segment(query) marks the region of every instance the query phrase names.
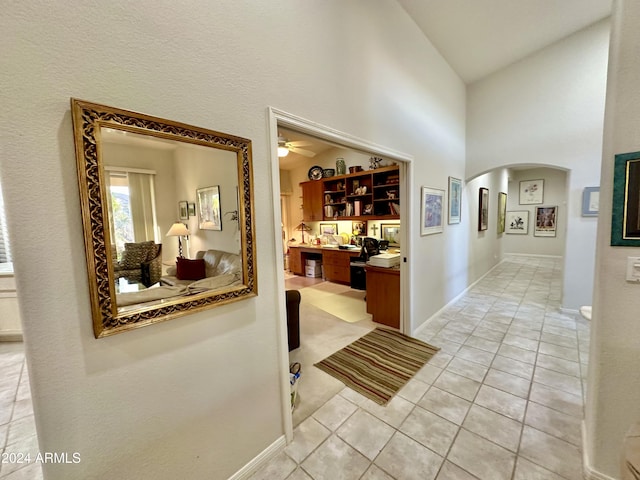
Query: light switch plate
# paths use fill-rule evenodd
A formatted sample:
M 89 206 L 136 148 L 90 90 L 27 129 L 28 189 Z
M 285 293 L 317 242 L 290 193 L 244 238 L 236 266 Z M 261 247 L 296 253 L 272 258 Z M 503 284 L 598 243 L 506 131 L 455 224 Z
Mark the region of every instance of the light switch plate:
M 640 257 L 627 257 L 627 265 L 626 280 L 632 282 L 636 282 L 640 283 Z

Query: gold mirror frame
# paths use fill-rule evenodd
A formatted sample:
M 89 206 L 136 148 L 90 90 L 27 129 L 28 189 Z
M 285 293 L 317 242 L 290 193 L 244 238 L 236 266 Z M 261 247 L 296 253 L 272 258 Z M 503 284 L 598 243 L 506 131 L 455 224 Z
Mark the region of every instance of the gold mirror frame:
M 143 114 L 71 98 L 71 102 L 79 186 L 94 332 L 95 337 L 99 338 L 148 325 L 257 295 L 257 271 L 253 219 L 253 201 L 252 152 L 250 140 Z M 238 221 L 240 236 L 240 256 L 242 260 L 242 284 L 222 290 L 169 299 L 158 305 L 145 306 L 141 303 L 139 308 L 118 313 L 115 297 L 114 268 L 111 249 L 111 235 L 107 211 L 107 196 L 101 145 L 101 127 L 113 128 L 129 132 L 235 152 L 237 160 L 239 195 Z

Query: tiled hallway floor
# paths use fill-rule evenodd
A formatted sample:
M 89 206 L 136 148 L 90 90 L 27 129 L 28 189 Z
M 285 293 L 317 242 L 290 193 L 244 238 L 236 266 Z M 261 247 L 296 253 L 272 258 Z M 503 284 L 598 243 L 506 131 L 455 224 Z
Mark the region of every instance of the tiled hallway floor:
M 589 344 L 589 324 L 578 316 L 560 312 L 561 262 L 557 259 L 512 256 L 502 263 L 466 294 L 420 330 L 416 336 L 442 349 L 384 408 L 345 387 L 294 429 L 294 442 L 253 476 L 252 480 L 329 480 L 352 479 L 375 480 L 404 479 L 427 480 L 578 480 L 582 478 L 580 425 L 583 413 L 584 383 Z

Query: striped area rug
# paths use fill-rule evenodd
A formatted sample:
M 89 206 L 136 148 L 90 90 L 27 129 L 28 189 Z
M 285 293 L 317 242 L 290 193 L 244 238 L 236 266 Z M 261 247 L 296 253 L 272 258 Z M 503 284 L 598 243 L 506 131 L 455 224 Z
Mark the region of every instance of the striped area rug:
M 316 364 L 315 366 L 338 379 L 349 387 L 381 405 L 385 405 L 424 365 L 439 349 L 426 343 L 391 330 L 377 328 L 349 345 Z

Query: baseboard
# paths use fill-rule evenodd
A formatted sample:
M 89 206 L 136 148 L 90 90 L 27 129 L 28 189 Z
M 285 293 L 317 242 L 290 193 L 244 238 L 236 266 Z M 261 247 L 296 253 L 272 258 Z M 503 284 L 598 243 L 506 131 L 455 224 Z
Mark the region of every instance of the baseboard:
M 584 420 L 581 423 L 582 447 L 583 476 L 585 480 L 619 480 L 604 474 L 592 468 L 589 460 L 586 445 L 586 428 Z
M 0 332 L 0 342 L 22 342 L 23 340 L 22 332 L 19 330 L 4 330 Z
M 564 257 L 561 255 L 554 255 L 538 254 L 516 253 L 505 253 L 502 255 L 507 256 L 507 255 L 512 256 L 521 256 L 530 257 L 549 258 L 560 259 Z
M 415 336 L 419 334 L 433 319 L 438 317 L 441 313 L 465 295 L 477 284 L 481 281 L 490 273 L 502 263 L 506 260 L 504 258 L 489 270 L 479 278 L 467 287 L 459 294 L 451 300 L 419 326 L 412 332 L 412 335 Z
M 283 435 L 274 442 L 227 480 L 246 480 L 252 475 L 261 467 L 267 463 L 284 449 L 286 442 L 285 436 Z
M 580 311 L 577 309 L 572 309 L 564 307 L 561 307 L 559 308 L 560 312 L 568 314 L 573 314 L 580 315 Z

